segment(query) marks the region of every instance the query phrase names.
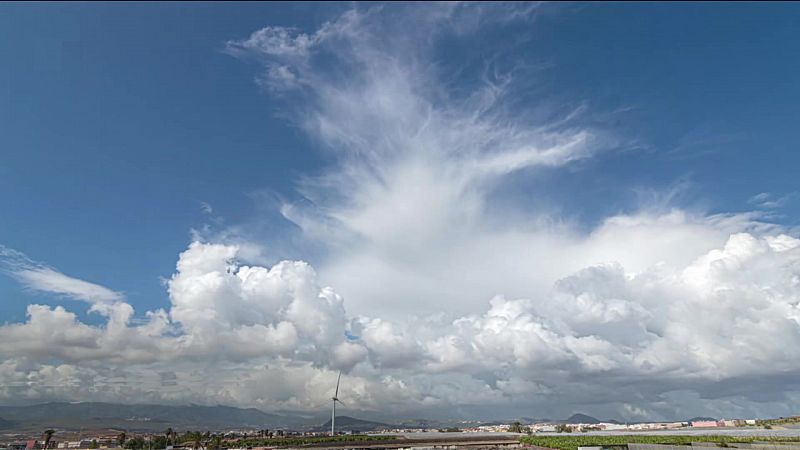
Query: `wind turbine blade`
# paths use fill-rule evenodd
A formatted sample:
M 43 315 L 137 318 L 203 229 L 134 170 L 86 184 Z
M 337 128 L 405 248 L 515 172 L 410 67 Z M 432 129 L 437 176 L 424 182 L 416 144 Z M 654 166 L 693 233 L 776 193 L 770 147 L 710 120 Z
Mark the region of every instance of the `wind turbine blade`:
M 343 406 L 347 406 L 340 400 L 338 400 L 338 398 L 335 400 Z
M 338 375 L 336 387 L 334 398 L 338 397 L 338 393 L 340 381 L 341 375 L 341 370 Z

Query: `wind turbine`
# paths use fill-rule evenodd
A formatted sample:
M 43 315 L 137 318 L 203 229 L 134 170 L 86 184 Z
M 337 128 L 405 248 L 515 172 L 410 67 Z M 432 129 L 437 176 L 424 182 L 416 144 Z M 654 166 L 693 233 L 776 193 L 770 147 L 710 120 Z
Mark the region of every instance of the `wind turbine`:
M 336 402 L 341 403 L 344 407 L 344 403 L 338 399 L 338 392 L 341 375 L 341 371 L 340 370 L 337 379 L 336 387 L 334 396 L 331 398 L 332 402 L 332 406 L 331 429 L 331 436 L 335 436 L 335 428 L 336 406 Z

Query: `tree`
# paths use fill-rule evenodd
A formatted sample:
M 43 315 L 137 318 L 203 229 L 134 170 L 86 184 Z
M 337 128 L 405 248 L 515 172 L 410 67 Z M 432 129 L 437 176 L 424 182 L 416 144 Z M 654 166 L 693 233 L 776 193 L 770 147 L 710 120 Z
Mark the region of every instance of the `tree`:
M 49 448 L 50 442 L 55 431 L 51 429 L 46 429 L 43 434 L 45 438 L 44 446 L 45 450 Z
M 170 443 L 170 438 L 174 432 L 172 428 L 170 427 L 168 427 L 165 431 L 164 433 L 166 437 L 166 445 L 169 445 Z
M 96 439 L 91 440 L 90 449 L 98 449 L 99 447 L 98 443 Z
M 120 447 L 123 447 L 126 441 L 126 437 L 127 437 L 125 432 L 122 432 L 118 434 L 117 438 L 117 442 Z
M 204 448 L 204 434 L 198 431 L 193 432 L 187 432 L 185 436 L 187 440 L 191 445 L 193 450 L 197 450 L 203 448 Z
M 209 449 L 212 450 L 219 450 L 222 446 L 222 439 L 220 435 L 214 435 L 209 442 Z
M 167 438 L 164 436 L 153 436 L 152 439 L 152 444 L 151 448 L 154 449 L 166 449 L 167 445 Z
M 140 450 L 144 449 L 145 445 L 145 440 L 141 437 L 134 437 L 134 438 L 127 440 L 124 445 L 124 449 L 136 450 Z
M 573 431 L 572 427 L 566 424 L 560 424 L 556 425 L 556 431 L 559 433 L 568 433 Z

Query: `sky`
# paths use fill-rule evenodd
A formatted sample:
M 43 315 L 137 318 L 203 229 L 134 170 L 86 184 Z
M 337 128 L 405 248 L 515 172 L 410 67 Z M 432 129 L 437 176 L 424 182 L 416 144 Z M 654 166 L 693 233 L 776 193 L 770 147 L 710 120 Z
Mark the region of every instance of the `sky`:
M 54 400 L 217 404 L 306 413 L 324 411 L 340 370 L 345 414 L 385 418 L 461 418 L 566 417 L 575 411 L 617 420 L 663 420 L 693 417 L 767 417 L 797 414 L 800 403 L 800 202 L 796 124 L 800 122 L 800 6 L 795 4 L 615 3 L 262 4 L 230 3 L 8 3 L 0 6 L 0 393 L 2 404 L 27 404 Z

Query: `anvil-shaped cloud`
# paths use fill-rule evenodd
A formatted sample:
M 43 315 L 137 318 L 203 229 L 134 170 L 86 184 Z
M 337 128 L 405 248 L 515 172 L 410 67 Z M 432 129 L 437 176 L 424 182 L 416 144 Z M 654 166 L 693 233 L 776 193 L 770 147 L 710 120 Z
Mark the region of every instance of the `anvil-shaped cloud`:
M 520 109 L 513 98 L 522 81 L 488 63 L 457 90 L 449 80 L 468 71 L 436 64 L 436 42 L 519 21 L 534 25 L 541 8 L 534 5 L 445 4 L 421 7 L 394 6 L 351 9 L 312 32 L 270 26 L 227 44 L 227 53 L 259 63 L 258 83 L 287 106 L 283 113 L 331 155 L 331 165 L 298 181 L 298 198 L 283 202 L 279 212 L 298 227 L 300 237 L 325 249 L 318 262 L 284 261 L 271 265 L 248 262 L 248 246 L 269 246 L 271 238 L 232 232 L 204 232 L 179 257 L 175 272 L 167 283 L 171 304 L 138 320 L 122 293 L 74 278 L 6 249 L 6 270 L 30 288 L 85 300 L 108 319 L 102 326 L 87 325 L 63 307 L 29 306 L 27 323 L 0 325 L 0 399 L 44 398 L 216 402 L 276 409 L 314 410 L 329 395 L 334 370 L 348 373 L 341 395 L 353 409 L 410 414 L 487 414 L 501 407 L 510 414 L 559 416 L 577 409 L 631 419 L 709 415 L 787 414 L 800 394 L 800 242 L 791 230 L 769 224 L 761 213 L 704 214 L 663 203 L 608 217 L 591 227 L 577 225 L 524 199 L 505 196 L 503 188 L 524 178 L 569 168 L 616 146 L 620 138 L 581 121 L 582 107 L 551 111 Z

